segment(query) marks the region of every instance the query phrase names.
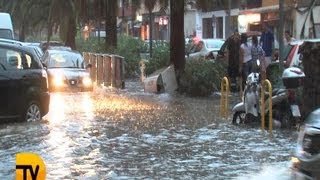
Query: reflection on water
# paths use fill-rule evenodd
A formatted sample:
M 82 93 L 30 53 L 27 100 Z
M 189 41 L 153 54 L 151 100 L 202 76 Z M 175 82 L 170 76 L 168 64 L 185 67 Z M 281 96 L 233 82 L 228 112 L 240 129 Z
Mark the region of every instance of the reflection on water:
M 216 116 L 218 111 L 219 99 L 214 97 L 204 98 L 190 98 L 178 95 L 143 93 L 137 84 L 127 84 L 126 90 L 98 89 L 91 93 L 56 93 L 52 94 L 49 114 L 40 122 L 5 124 L 0 126 L 0 168 L 0 177 L 7 179 L 12 179 L 14 174 L 15 152 L 30 151 L 40 154 L 46 162 L 48 179 L 228 179 L 232 178 L 246 179 L 287 179 L 289 175 L 287 170 L 289 157 L 294 146 L 297 133 L 275 130 L 273 139 L 269 139 L 268 135 L 261 132 L 258 128 L 236 127 Z

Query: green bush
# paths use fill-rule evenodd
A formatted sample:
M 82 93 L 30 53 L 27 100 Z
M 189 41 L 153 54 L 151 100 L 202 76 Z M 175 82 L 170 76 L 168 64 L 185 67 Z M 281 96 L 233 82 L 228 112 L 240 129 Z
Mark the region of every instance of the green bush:
M 180 85 L 179 92 L 184 93 L 191 96 L 208 96 L 212 94 L 215 90 L 220 87 L 221 80 L 224 76 L 226 73 L 226 66 L 224 63 L 205 60 L 204 59 L 200 59 L 198 60 L 188 60 L 186 64 L 185 71 L 181 77 L 180 80 Z
M 102 38 L 100 38 L 100 44 L 98 37 L 91 37 L 87 40 L 85 40 L 82 38 L 78 36 L 76 38 L 76 47 L 78 51 L 83 52 L 91 52 L 100 53 L 104 53 L 105 51 L 104 44 L 105 46 L 105 40 Z
M 123 35 L 118 37 L 118 46 L 114 53 L 119 55 L 125 58 L 125 68 L 126 78 L 139 76 L 140 69 L 139 68 L 139 61 L 141 60 L 140 53 L 141 48 L 143 44 L 143 42 L 139 39 L 137 39 L 131 36 L 130 36 Z
M 160 45 L 158 44 L 156 48 L 153 49 L 153 57 L 146 62 L 146 67 L 145 71 L 146 75 L 150 75 L 151 74 L 155 71 L 164 67 L 168 66 L 170 62 L 170 55 L 169 48 L 169 44 L 165 43 L 164 43 Z

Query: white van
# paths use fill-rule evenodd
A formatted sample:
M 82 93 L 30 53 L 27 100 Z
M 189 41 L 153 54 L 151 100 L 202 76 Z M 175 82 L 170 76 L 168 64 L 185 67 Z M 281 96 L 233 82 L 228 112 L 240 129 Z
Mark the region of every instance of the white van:
M 0 12 L 0 38 L 10 39 L 14 39 L 14 35 L 12 22 L 10 14 L 6 13 Z

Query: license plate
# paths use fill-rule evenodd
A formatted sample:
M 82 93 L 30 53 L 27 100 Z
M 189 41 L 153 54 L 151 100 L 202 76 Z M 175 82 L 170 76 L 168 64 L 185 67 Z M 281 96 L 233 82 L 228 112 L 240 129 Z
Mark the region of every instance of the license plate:
M 297 105 L 291 105 L 290 108 L 291 106 L 291 111 L 293 116 L 296 117 L 301 117 L 300 110 L 299 111 L 299 106 Z

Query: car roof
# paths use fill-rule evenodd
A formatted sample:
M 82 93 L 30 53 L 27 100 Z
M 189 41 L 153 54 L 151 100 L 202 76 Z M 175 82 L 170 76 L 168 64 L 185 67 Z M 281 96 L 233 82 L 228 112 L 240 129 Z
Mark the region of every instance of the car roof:
M 27 44 L 25 43 L 20 41 L 8 39 L 2 38 L 0 38 L 0 41 L 1 43 L 14 44 L 22 46 Z
M 34 49 L 28 46 L 23 46 L 18 44 L 14 44 L 6 43 L 0 41 L 0 46 L 3 47 L 7 47 L 11 48 L 18 49 L 25 51 L 29 53 L 34 54 Z
M 70 49 L 63 49 L 57 48 L 59 49 L 54 48 L 53 49 L 49 49 L 45 51 L 48 52 L 50 54 L 60 54 L 58 53 L 63 54 L 68 54 L 66 53 L 73 54 L 82 55 L 79 51 Z

